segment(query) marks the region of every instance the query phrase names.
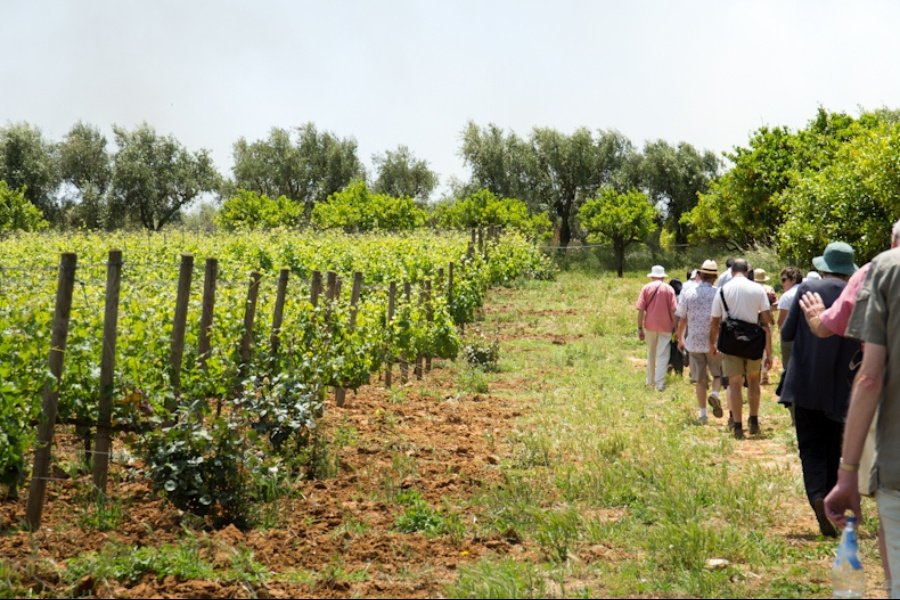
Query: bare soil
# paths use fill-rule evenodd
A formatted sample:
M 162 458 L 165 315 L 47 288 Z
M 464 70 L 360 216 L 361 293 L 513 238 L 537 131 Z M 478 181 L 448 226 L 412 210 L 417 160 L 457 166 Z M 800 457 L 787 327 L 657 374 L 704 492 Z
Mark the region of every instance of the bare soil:
M 435 537 L 397 532 L 394 522 L 405 507 L 389 500 L 389 490 L 416 489 L 435 509 L 449 501 L 468 525 L 478 518 L 477 511 L 468 507 L 465 500 L 498 481 L 500 460 L 507 452 L 505 441 L 522 409 L 507 401 L 495 401 L 490 395 L 458 393 L 450 368 L 437 364 L 425 381 L 396 386 L 392 393 L 379 382 L 348 394 L 346 407 L 327 406 L 322 426 L 328 440 L 339 430 L 352 438 L 344 447 L 330 449 L 340 471 L 330 479 L 299 482 L 296 498 L 284 499 L 276 528 L 243 532 L 232 526 L 217 532 L 198 532 L 208 542 L 205 559 L 224 569 L 229 566 L 234 547 L 248 549 L 272 574 L 265 583 L 252 590 L 242 583 L 146 578 L 130 588 L 118 582 L 95 581 L 89 576 L 71 588 L 61 582 L 64 562 L 83 553 L 97 551 L 112 542 L 138 547 L 176 542 L 184 537 L 183 515 L 152 491 L 136 466 L 113 465 L 109 493 L 125 507 L 125 518 L 116 531 L 102 532 L 79 526 L 78 518 L 87 508 L 83 491 L 89 488 L 89 474 L 68 478 L 60 467 L 53 469 L 60 480 L 51 481 L 41 529 L 33 535 L 23 530 L 26 489 L 21 500 L 0 502 L 0 555 L 13 565 L 31 565 L 22 571 L 34 592 L 104 597 L 342 597 L 438 597 L 444 585 L 455 580 L 458 565 L 474 562 L 488 551 L 518 552 L 509 541 L 502 539 Z M 56 462 L 74 461 L 78 440 L 65 431 L 57 435 Z

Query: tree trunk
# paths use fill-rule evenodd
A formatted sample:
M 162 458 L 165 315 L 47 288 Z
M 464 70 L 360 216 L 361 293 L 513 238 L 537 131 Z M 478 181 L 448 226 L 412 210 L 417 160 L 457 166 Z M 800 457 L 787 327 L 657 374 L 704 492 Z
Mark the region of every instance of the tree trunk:
M 624 272 L 624 264 L 625 242 L 616 240 L 618 241 L 614 241 L 614 249 L 615 263 L 618 277 L 622 279 Z
M 675 242 L 679 247 L 683 247 L 687 245 L 688 241 L 688 229 L 686 225 L 679 222 L 675 224 Z
M 557 209 L 557 214 L 560 218 L 559 233 L 559 250 L 560 254 L 564 254 L 572 238 L 572 234 L 570 222 L 570 208 L 567 204 Z

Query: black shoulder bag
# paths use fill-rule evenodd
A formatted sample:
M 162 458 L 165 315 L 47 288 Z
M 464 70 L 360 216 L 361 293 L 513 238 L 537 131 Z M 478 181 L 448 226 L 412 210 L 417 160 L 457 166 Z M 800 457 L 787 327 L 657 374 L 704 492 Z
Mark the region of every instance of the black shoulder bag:
M 765 349 L 766 339 L 765 329 L 757 323 L 751 323 L 730 317 L 729 309 L 724 297 L 723 289 L 720 289 L 720 295 L 727 317 L 721 321 L 717 341 L 716 348 L 721 353 L 753 360 L 758 360 L 762 358 Z

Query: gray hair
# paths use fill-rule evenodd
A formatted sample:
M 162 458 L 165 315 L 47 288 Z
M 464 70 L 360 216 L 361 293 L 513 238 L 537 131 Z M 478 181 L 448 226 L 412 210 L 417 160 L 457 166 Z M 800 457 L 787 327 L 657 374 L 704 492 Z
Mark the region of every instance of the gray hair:
M 892 241 L 895 243 L 900 243 L 900 219 L 893 225 L 892 232 Z

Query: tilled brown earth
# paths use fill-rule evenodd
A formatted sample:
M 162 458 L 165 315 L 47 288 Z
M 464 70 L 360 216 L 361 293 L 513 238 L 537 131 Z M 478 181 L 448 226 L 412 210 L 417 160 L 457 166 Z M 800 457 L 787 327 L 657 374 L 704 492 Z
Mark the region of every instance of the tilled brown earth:
M 74 584 L 65 577 L 67 561 L 77 556 L 97 552 L 112 543 L 136 547 L 178 543 L 187 535 L 182 513 L 153 493 L 137 466 L 114 465 L 110 494 L 124 506 L 122 522 L 114 531 L 102 532 L 80 523 L 89 505 L 84 499 L 90 475 L 50 482 L 42 527 L 33 535 L 24 531 L 25 500 L 0 502 L 0 556 L 14 569 L 19 580 L 36 594 L 111 597 L 344 597 L 348 596 L 411 597 L 439 596 L 444 586 L 455 580 L 457 568 L 489 552 L 514 553 L 525 552 L 519 544 L 502 539 L 482 539 L 473 534 L 477 513 L 466 501 L 499 480 L 499 461 L 509 452 L 505 442 L 521 409 L 492 397 L 458 392 L 450 368 L 436 368 L 421 382 L 414 381 L 388 392 L 379 383 L 348 394 L 346 407 L 327 406 L 323 426 L 326 440 L 344 439 L 342 447 L 329 447 L 338 472 L 328 479 L 298 482 L 295 497 L 282 501 L 273 527 L 242 532 L 232 526 L 220 531 L 192 531 L 199 541 L 201 558 L 218 569 L 227 570 L 237 552 L 249 550 L 270 574 L 261 582 L 187 581 L 148 575 L 136 583 L 102 580 L 87 576 Z M 399 533 L 394 524 L 405 507 L 395 501 L 397 490 L 415 490 L 436 510 L 447 504 L 466 526 L 464 535 L 427 537 L 419 533 Z M 57 439 L 56 456 L 74 456 L 75 439 L 63 432 Z

